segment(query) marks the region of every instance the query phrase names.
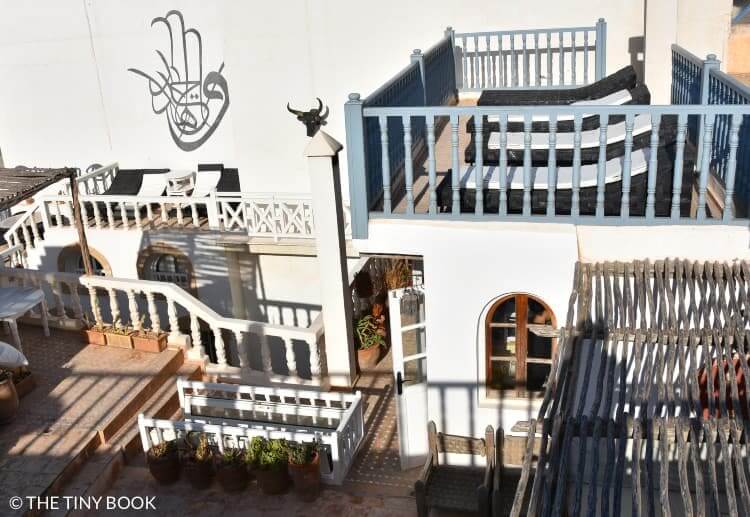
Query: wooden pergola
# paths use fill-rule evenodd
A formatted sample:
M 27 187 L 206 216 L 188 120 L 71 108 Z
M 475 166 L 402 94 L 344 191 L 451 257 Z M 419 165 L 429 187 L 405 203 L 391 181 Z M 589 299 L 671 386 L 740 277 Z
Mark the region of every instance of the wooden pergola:
M 7 209 L 32 196 L 48 186 L 67 178 L 69 178 L 75 223 L 79 238 L 79 244 L 83 259 L 84 270 L 87 276 L 93 274 L 90 255 L 84 227 L 81 216 L 76 168 L 37 168 L 17 167 L 15 168 L 0 168 L 0 210 Z
M 522 471 L 511 515 L 720 515 L 750 515 L 750 418 L 750 365 L 750 263 L 709 263 L 682 261 L 578 264 L 568 314 L 537 421 L 531 421 Z M 539 441 L 538 459 L 533 453 Z

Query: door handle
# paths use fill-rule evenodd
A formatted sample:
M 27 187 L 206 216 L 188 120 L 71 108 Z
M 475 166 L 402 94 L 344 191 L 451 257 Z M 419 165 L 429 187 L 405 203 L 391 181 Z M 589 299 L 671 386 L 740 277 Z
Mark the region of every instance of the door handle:
M 401 372 L 397 372 L 396 378 L 397 390 L 397 394 L 402 396 L 403 392 L 403 384 L 411 381 L 411 379 L 405 378 L 403 377 Z

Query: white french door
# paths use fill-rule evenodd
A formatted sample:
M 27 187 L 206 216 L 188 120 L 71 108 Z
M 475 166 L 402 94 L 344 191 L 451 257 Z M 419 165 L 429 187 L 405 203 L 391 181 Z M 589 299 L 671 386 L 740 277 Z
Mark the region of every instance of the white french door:
M 422 465 L 426 458 L 428 450 L 427 433 L 427 386 L 426 365 L 427 359 L 426 336 L 425 299 L 424 289 L 420 286 L 389 291 L 389 310 L 394 379 L 395 383 L 401 469 L 407 469 Z

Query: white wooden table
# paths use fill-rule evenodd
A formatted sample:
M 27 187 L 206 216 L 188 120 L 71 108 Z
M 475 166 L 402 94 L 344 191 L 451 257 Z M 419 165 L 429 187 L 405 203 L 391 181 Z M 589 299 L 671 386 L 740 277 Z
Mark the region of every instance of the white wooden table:
M 48 313 L 48 309 L 44 293 L 41 289 L 30 287 L 4 287 L 0 289 L 0 321 L 7 322 L 10 327 L 15 346 L 19 351 L 23 352 L 17 325 L 17 319 L 24 315 L 36 306 L 40 304 L 42 322 L 45 336 L 49 336 L 50 334 L 47 317 Z
M 185 196 L 194 188 L 195 172 L 191 170 L 172 170 L 166 174 L 167 186 L 167 195 L 174 196 Z

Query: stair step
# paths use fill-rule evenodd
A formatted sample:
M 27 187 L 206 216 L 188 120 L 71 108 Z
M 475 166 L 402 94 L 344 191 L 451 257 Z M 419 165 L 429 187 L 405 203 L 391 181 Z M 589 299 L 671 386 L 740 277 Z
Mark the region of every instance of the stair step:
M 140 439 L 137 423 L 137 417 L 139 413 L 158 418 L 169 418 L 179 411 L 179 402 L 176 386 L 177 377 L 184 377 L 197 380 L 202 379 L 202 367 L 201 363 L 185 362 L 168 377 L 162 380 L 161 384 L 151 392 L 151 396 L 140 406 L 132 416 L 107 442 L 96 449 L 78 472 L 63 488 L 61 496 L 100 496 L 109 489 L 127 463 L 142 454 Z M 62 512 L 53 515 L 69 515 L 76 512 Z

